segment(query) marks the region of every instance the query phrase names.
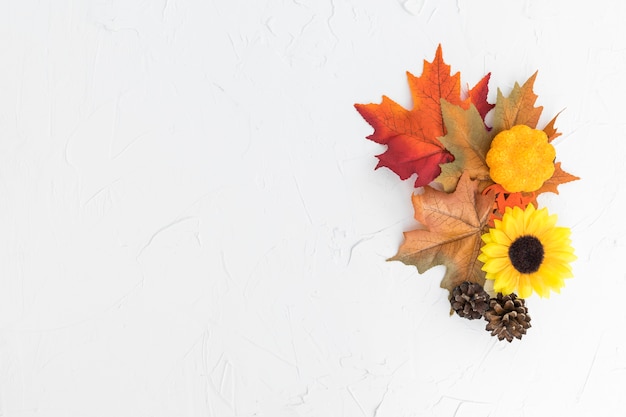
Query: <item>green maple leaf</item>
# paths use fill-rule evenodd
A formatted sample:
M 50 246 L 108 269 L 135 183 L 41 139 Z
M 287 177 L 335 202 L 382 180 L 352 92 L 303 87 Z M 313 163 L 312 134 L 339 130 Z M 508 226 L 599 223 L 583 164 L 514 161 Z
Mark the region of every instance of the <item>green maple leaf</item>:
M 454 157 L 454 161 L 441 165 L 442 172 L 435 180 L 443 185 L 445 192 L 452 192 L 456 187 L 459 179 L 464 172 L 468 173 L 470 178 L 481 182 L 481 191 L 488 185 L 492 183 L 489 176 L 489 168 L 486 163 L 486 156 L 494 135 L 486 129 L 482 118 L 477 109 L 472 105 L 467 110 L 442 100 L 441 105 L 444 122 L 448 133 L 439 139 L 445 147 Z

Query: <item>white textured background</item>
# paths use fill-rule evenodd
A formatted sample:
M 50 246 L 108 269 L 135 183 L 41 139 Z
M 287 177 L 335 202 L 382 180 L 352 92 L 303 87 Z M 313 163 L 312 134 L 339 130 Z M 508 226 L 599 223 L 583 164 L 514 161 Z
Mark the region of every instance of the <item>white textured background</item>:
M 622 1 L 342 0 L 1 0 L 0 21 L 0 416 L 131 417 L 166 416 L 348 417 L 622 415 L 626 406 L 625 212 L 626 154 L 626 3 Z M 535 89 L 544 108 L 541 125 L 565 108 L 556 125 L 564 134 L 555 144 L 564 169 L 583 178 L 540 200 L 572 231 L 578 259 L 564 292 L 548 300 L 528 299 L 533 326 L 522 342 L 501 343 L 484 331 L 484 322 L 449 318 L 446 292 L 439 288 L 440 266 L 420 277 L 415 268 L 384 260 L 395 253 L 405 231 L 415 226 L 409 201 L 413 181 L 400 182 L 389 170 L 372 170 L 383 147 L 363 138 L 373 131 L 353 108 L 353 103 L 378 102 L 384 93 L 405 106 L 411 106 L 405 71 L 420 75 L 423 59 L 432 60 L 438 43 L 443 44 L 444 58 L 471 85 L 491 70 L 491 99 L 540 70 Z

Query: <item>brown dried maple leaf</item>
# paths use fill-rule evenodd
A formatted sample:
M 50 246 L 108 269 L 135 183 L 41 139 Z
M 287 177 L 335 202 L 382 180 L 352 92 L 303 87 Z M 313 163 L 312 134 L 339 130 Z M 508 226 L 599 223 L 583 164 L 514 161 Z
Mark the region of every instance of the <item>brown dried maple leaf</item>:
M 538 72 L 535 72 L 521 87 L 517 82 L 508 97 L 505 97 L 498 88 L 497 97 L 494 113 L 494 125 L 492 131 L 496 134 L 503 130 L 509 129 L 516 125 L 523 124 L 535 129 L 542 112 L 543 106 L 535 107 L 534 105 L 538 97 L 533 90 L 534 85 Z M 543 130 L 547 134 L 549 142 L 562 135 L 554 126 L 559 113 L 545 126 Z
M 415 219 L 427 228 L 404 232 L 405 239 L 395 256 L 389 259 L 400 261 L 408 265 L 415 265 L 421 274 L 436 265 L 444 265 L 447 269 L 440 286 L 452 291 L 456 286 L 465 281 L 475 282 L 484 285 L 485 274 L 481 269 L 482 263 L 477 259 L 482 243 L 481 238 L 489 218 L 494 199 L 493 195 L 482 195 L 478 190 L 478 182 L 470 180 L 470 176 L 466 173 L 461 176 L 455 191 L 451 193 L 439 191 L 429 186 L 424 187 L 424 194 L 414 195 L 412 200 L 415 212 Z
M 466 99 L 461 99 L 460 86 L 460 73 L 450 75 L 450 66 L 443 61 L 441 46 L 439 44 L 433 63 L 425 61 L 421 77 L 416 77 L 407 72 L 408 81 L 414 106 L 409 111 L 384 95 L 380 104 L 355 104 L 355 108 L 374 129 L 374 133 L 366 138 L 389 147 L 386 151 L 378 156 L 379 162 L 376 168 L 386 167 L 392 170 L 403 180 L 416 173 L 415 188 L 428 184 L 441 173 L 440 165 L 452 161 L 453 157 L 437 139 L 446 134 L 440 103 L 442 98 L 452 104 L 460 105 L 464 108 L 468 108 L 470 104 L 474 104 L 483 118 L 493 106 L 486 101 L 488 90 L 487 86 L 490 74 L 486 75 L 475 87 L 470 90 Z
M 497 93 L 497 98 L 494 110 L 493 129 L 496 133 L 509 129 L 516 125 L 526 125 L 534 129 L 540 117 L 543 107 L 533 107 L 538 96 L 533 91 L 533 86 L 538 72 L 536 72 L 521 86 L 516 82 L 513 89 L 507 98 L 506 98 L 498 88 Z

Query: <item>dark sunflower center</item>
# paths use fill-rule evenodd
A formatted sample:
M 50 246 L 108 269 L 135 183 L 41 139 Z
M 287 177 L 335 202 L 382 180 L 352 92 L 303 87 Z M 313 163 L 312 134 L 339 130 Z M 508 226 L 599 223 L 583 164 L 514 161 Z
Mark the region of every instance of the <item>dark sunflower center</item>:
M 533 236 L 528 235 L 517 238 L 510 246 L 508 254 L 512 264 L 516 270 L 523 274 L 527 274 L 535 272 L 539 269 L 544 257 L 544 249 L 542 244 L 539 239 Z

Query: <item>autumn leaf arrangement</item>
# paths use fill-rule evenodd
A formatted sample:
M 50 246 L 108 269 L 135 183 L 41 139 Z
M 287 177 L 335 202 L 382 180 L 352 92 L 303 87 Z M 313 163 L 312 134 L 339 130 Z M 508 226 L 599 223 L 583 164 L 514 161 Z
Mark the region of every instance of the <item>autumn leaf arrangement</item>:
M 555 162 L 556 152 L 552 143 L 560 134 L 555 127 L 556 116 L 543 128 L 537 127 L 543 108 L 535 105 L 538 96 L 533 91 L 536 73 L 520 86 L 517 82 L 507 97 L 498 89 L 495 105 L 488 102 L 489 73 L 465 94 L 461 94 L 460 73 L 451 74 L 449 65 L 445 64 L 440 45 L 432 62 L 425 60 L 422 75 L 418 77 L 406 72 L 414 108 L 407 110 L 384 95 L 380 104 L 355 104 L 357 111 L 375 129 L 368 139 L 388 147 L 380 156 L 376 168 L 386 167 L 405 180 L 417 173 L 416 190 L 411 197 L 416 219 L 423 227 L 404 233 L 404 240 L 392 260 L 415 266 L 420 274 L 438 264 L 447 267 L 440 286 L 449 291 L 450 313 L 470 320 L 483 318 L 487 321 L 486 330 L 500 340 L 521 339 L 531 325 L 526 299 L 534 293 L 541 297 L 549 297 L 551 292 L 560 292 L 565 280 L 573 276 L 570 263 L 576 259 L 567 227 L 557 226 L 557 216 L 538 206 L 537 197 L 546 192 L 558 194 L 558 185 L 580 179 L 562 170 L 560 162 Z M 484 119 L 492 111 L 489 127 Z

